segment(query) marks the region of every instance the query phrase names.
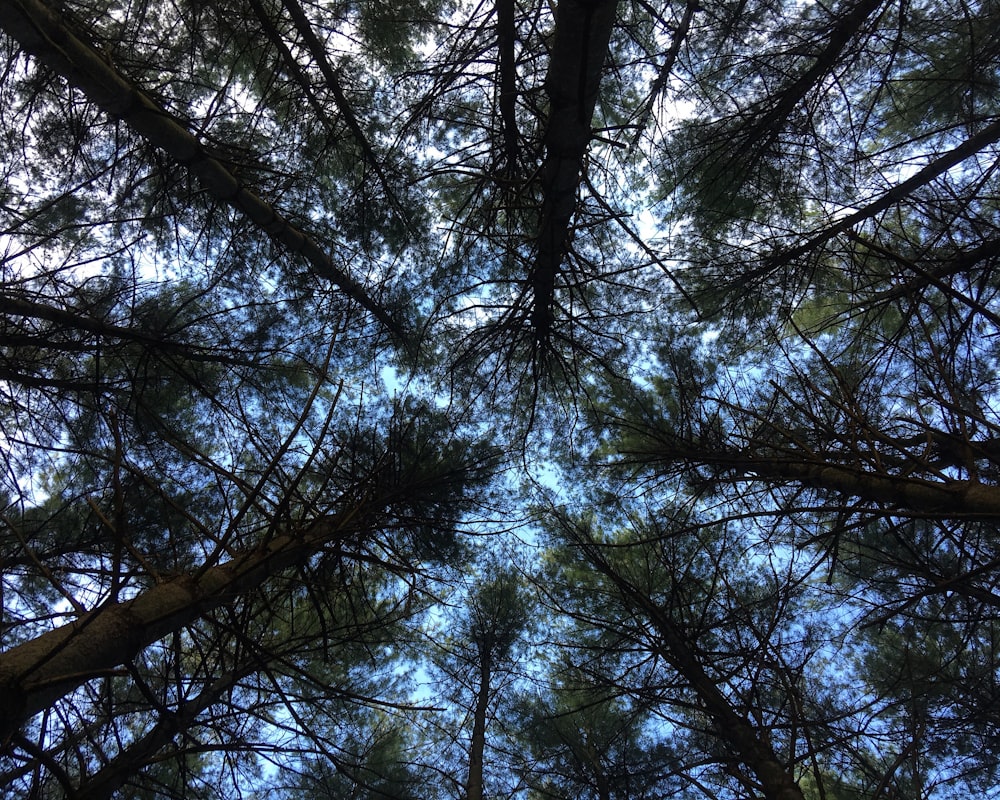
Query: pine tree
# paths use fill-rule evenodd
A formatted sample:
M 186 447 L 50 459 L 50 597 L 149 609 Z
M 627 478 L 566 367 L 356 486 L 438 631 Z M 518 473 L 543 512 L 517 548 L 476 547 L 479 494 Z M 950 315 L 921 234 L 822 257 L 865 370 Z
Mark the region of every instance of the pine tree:
M 211 796 L 508 797 L 937 798 L 996 786 L 996 645 L 1000 437 L 996 393 L 1000 54 L 995 1 L 694 2 L 422 3 L 276 0 L 120 4 L 110 0 L 0 0 L 0 375 L 4 510 L 0 540 L 0 782 L 11 797 Z M 450 610 L 456 578 L 472 588 L 461 612 Z M 430 674 L 450 676 L 438 698 L 419 685 Z

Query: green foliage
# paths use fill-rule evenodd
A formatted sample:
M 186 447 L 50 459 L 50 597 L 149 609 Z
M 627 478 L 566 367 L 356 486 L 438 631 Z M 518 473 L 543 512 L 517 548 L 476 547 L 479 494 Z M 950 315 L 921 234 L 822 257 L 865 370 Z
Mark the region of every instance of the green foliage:
M 483 575 L 483 580 L 475 586 L 462 625 L 462 635 L 475 650 L 479 659 L 493 665 L 501 663 L 512 656 L 518 643 L 531 627 L 531 601 L 520 575 L 508 566 L 487 562 Z
M 0 535 L 0 786 L 12 796 L 447 798 L 484 795 L 509 798 L 770 797 L 834 800 L 986 794 L 1000 783 L 997 723 L 1000 409 L 997 402 L 1000 85 L 997 2 L 737 0 L 660 4 L 243 0 L 163 4 L 73 0 L 48 7 L 9 1 L 0 11 L 0 442 L 4 504 Z

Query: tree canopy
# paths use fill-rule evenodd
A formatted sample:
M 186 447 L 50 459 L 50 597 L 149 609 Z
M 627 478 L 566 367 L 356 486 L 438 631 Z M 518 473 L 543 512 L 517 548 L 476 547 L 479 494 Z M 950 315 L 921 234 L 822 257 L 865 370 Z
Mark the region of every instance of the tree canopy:
M 0 0 L 0 606 L 0 787 L 7 798 L 280 798 L 925 800 L 996 793 L 1000 774 L 1000 5 L 992 0 L 792 0 L 324 1 Z

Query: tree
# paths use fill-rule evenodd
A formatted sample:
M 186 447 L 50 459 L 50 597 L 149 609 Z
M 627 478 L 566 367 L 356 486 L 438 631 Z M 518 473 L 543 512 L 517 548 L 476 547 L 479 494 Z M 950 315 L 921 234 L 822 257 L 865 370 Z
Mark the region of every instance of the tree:
M 641 705 L 631 704 L 612 693 L 594 685 L 586 672 L 564 663 L 557 673 L 551 692 L 524 697 L 520 711 L 521 746 L 529 752 L 521 768 L 534 797 L 611 799 L 646 796 L 662 787 L 669 768 L 665 745 L 650 735 L 651 716 Z
M 406 422 L 389 424 L 390 450 L 364 450 L 380 442 L 360 430 L 352 447 L 337 454 L 361 474 L 361 461 L 374 459 L 368 482 L 321 505 L 313 494 L 314 518 L 260 521 L 243 504 L 228 511 L 234 520 L 255 523 L 245 531 L 219 530 L 209 544 L 229 539 L 235 546 L 244 534 L 259 536 L 257 547 L 228 554 L 223 549 L 180 574 L 168 575 L 148 562 L 164 555 L 153 550 L 144 555 L 135 536 L 111 554 L 72 552 L 84 589 L 98 597 L 98 607 L 87 613 L 78 599 L 79 612 L 69 623 L 7 650 L 3 665 L 7 699 L 4 720 L 13 743 L 28 744 L 15 727 L 94 677 L 109 676 L 109 685 L 90 699 L 69 694 L 73 709 L 86 719 L 117 698 L 118 676 L 130 676 L 148 698 L 159 697 L 159 729 L 133 731 L 136 740 L 84 782 L 90 791 L 110 772 L 140 764 L 169 743 L 220 698 L 248 691 L 269 695 L 291 678 L 330 690 L 330 680 L 312 677 L 308 661 L 333 651 L 347 665 L 349 647 L 372 655 L 371 635 L 385 643 L 389 624 L 413 612 L 404 597 L 418 590 L 420 564 L 448 553 L 446 516 L 460 507 L 465 468 L 460 460 L 434 462 L 436 444 Z M 318 487 L 300 472 L 283 477 L 300 492 L 316 489 L 328 494 L 337 477 L 337 464 L 323 464 Z M 212 530 L 188 510 L 178 525 L 203 533 Z M 273 700 L 263 705 L 253 701 L 266 725 L 275 726 Z M 143 677 L 144 666 L 160 649 L 154 645 L 164 638 L 169 646 L 154 660 L 153 674 Z M 294 709 L 298 696 L 283 688 L 279 705 Z M 136 700 L 125 694 L 115 715 L 131 713 Z M 70 586 L 49 572 L 52 587 L 71 597 Z M 349 696 L 365 696 L 350 680 L 343 691 Z M 10 628 L 15 635 L 33 623 L 30 617 Z M 32 576 L 38 559 L 27 559 L 22 571 Z M 263 683 L 248 690 L 245 680 L 252 675 Z M 59 745 L 64 756 L 81 753 Z M 114 591 L 132 596 L 115 601 Z M 132 522 L 125 512 L 117 520 Z M 44 724 L 38 736 L 47 739 Z
M 425 634 L 431 641 L 431 657 L 427 660 L 424 647 L 416 649 L 417 659 L 424 657 L 435 695 L 449 700 L 447 706 L 434 708 L 423 722 L 431 751 L 426 757 L 447 776 L 440 794 L 474 800 L 493 796 L 507 789 L 490 785 L 490 780 L 508 782 L 502 775 L 507 763 L 493 763 L 504 751 L 507 737 L 503 723 L 516 683 L 520 681 L 532 626 L 532 601 L 522 573 L 495 554 L 486 554 L 458 579 L 457 590 L 448 597 L 451 610 L 426 628 Z
M 0 170 L 0 429 L 5 457 L 0 579 L 0 772 L 13 796 L 198 795 L 215 788 L 335 796 L 597 796 L 938 797 L 997 784 L 996 652 L 1000 433 L 996 394 L 1000 56 L 996 2 L 846 0 L 831 5 L 776 1 L 488 3 L 250 0 L 162 5 L 95 0 L 0 0 Z M 429 701 L 418 684 L 438 664 L 452 689 Z M 456 574 L 472 588 L 462 613 L 447 609 Z M 537 626 L 532 659 L 520 659 L 518 641 Z
M 740 582 L 726 567 L 726 560 L 747 549 L 737 538 L 729 540 L 708 526 L 699 534 L 673 538 L 669 529 L 680 522 L 668 518 L 638 526 L 634 533 L 600 535 L 585 520 L 575 521 L 559 514 L 553 524 L 565 543 L 554 561 L 556 581 L 561 587 L 552 600 L 583 627 L 576 667 L 613 695 L 631 696 L 635 703 L 669 719 L 673 708 L 695 709 L 706 721 L 686 723 L 694 727 L 706 727 L 718 741 L 712 756 L 743 785 L 772 799 L 802 798 L 794 774 L 774 742 L 789 704 L 788 698 L 773 695 L 782 682 L 765 677 L 768 670 L 792 672 L 783 662 L 793 658 L 792 646 L 774 654 L 775 666 L 767 649 L 783 632 L 779 610 L 790 603 L 782 583 Z M 805 727 L 810 721 L 799 708 L 796 723 Z M 677 764 L 664 767 L 665 774 L 683 771 Z M 600 797 L 611 797 L 611 788 L 598 789 Z

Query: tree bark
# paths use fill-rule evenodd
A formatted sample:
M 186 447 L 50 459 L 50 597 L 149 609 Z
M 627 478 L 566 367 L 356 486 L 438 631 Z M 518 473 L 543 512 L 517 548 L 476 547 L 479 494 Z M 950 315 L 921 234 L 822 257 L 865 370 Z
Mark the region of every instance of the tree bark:
M 8 650 L 0 656 L 0 743 L 5 742 L 23 723 L 87 681 L 110 673 L 117 667 L 133 659 L 145 647 L 265 583 L 272 576 L 305 560 L 333 541 L 341 540 L 363 527 L 357 509 L 340 517 L 324 517 L 299 534 L 275 537 L 268 544 L 192 576 L 184 576 L 155 586 L 128 601 L 101 606 L 68 624 Z
M 641 456 L 664 462 L 682 462 L 717 466 L 733 471 L 746 480 L 771 481 L 783 483 L 796 483 L 816 489 L 835 492 L 873 502 L 883 503 L 904 513 L 909 512 L 945 518 L 963 519 L 967 518 L 990 519 L 1000 517 L 1000 487 L 962 479 L 936 481 L 901 475 L 871 472 L 857 467 L 822 461 L 818 458 L 784 456 L 770 457 L 737 452 L 701 451 L 686 447 L 662 450 L 658 453 L 645 452 Z
M 776 461 L 771 465 L 753 469 L 759 476 L 791 479 L 811 487 L 838 492 L 868 500 L 885 503 L 907 510 L 943 517 L 1000 517 L 1000 491 L 997 487 L 966 480 L 956 480 L 939 483 L 927 480 L 883 474 L 876 474 L 849 467 L 827 464 L 787 461 Z
M 319 276 L 329 280 L 370 313 L 398 338 L 404 339 L 404 331 L 387 311 L 368 294 L 365 289 L 335 265 L 327 252 L 308 234 L 294 226 L 269 204 L 245 187 L 227 166 L 186 129 L 182 123 L 121 75 L 87 43 L 39 0 L 0 0 L 0 27 L 41 63 L 79 89 L 93 102 L 111 116 L 125 122 L 137 133 L 195 174 L 208 193 L 238 210 L 258 228 L 286 249 L 304 257 Z
M 471 736 L 468 775 L 466 786 L 466 800 L 482 800 L 484 788 L 483 779 L 486 724 L 490 695 L 491 673 L 491 663 L 489 654 L 485 654 L 480 667 L 479 683 L 473 719 L 473 730 Z
M 516 55 L 515 0 L 496 0 L 499 82 L 499 111 L 504 147 L 506 176 L 513 177 L 516 172 L 519 154 L 519 138 L 516 117 Z
M 788 117 L 799 103 L 833 70 L 840 64 L 839 60 L 844 50 L 865 24 L 883 5 L 886 0 L 863 0 L 837 20 L 823 49 L 815 55 L 815 62 L 785 89 L 780 92 L 774 105 L 752 128 L 742 146 L 747 149 L 762 150 L 769 147 L 782 131 Z
M 409 225 L 409 218 L 392 185 L 373 146 L 364 131 L 349 102 L 336 70 L 330 62 L 323 44 L 316 34 L 302 6 L 295 0 L 280 0 L 292 18 L 295 27 L 324 78 L 340 114 L 362 152 L 362 158 L 375 174 L 385 193 L 389 203 L 405 224 Z
M 817 249 L 838 235 L 849 231 L 857 225 L 878 215 L 899 203 L 949 170 L 1000 140 L 1000 120 L 996 120 L 983 128 L 956 147 L 937 157 L 911 177 L 889 189 L 881 196 L 823 229 L 815 232 L 800 244 L 784 250 L 780 250 L 765 259 L 764 266 L 750 272 L 747 281 L 771 274 L 795 260 Z
M 576 196 L 580 183 L 585 153 L 591 139 L 591 124 L 600 86 L 600 80 L 616 16 L 617 0 L 561 0 L 557 8 L 553 49 L 544 86 L 550 103 L 544 140 L 546 152 L 541 170 L 543 195 L 535 258 L 527 280 L 532 293 L 531 320 L 537 339 L 548 337 L 554 317 L 554 299 L 556 278 L 567 250 L 571 219 L 576 206 Z

